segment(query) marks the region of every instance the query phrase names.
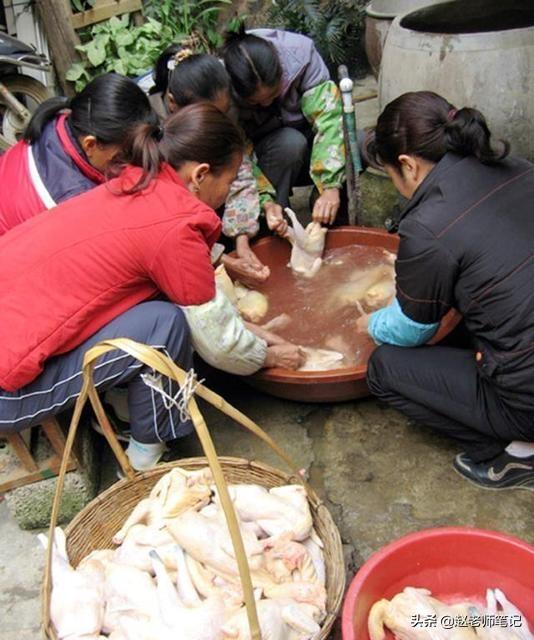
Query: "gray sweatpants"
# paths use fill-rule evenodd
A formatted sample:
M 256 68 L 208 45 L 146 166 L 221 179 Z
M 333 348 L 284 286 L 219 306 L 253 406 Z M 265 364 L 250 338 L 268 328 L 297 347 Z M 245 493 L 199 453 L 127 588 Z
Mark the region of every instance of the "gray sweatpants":
M 0 389 L 0 434 L 22 430 L 57 414 L 73 405 L 81 389 L 83 356 L 90 347 L 105 339 L 125 337 L 147 344 L 165 352 L 183 369 L 188 370 L 192 367 L 192 351 L 188 326 L 182 311 L 172 303 L 160 301 L 153 301 L 139 304 L 116 318 L 75 349 L 67 353 L 51 358 L 47 361 L 43 372 L 32 382 L 15 392 L 6 392 Z M 178 410 L 174 407 L 167 409 L 160 393 L 145 384 L 141 374 L 152 373 L 149 368 L 123 352 L 113 351 L 100 358 L 94 369 L 94 379 L 97 389 L 102 392 L 117 385 L 127 385 L 132 437 L 141 443 L 150 443 L 172 440 L 189 434 L 193 428 L 190 420 L 181 424 Z M 168 395 L 174 396 L 178 390 L 178 385 L 163 377 L 163 388 Z

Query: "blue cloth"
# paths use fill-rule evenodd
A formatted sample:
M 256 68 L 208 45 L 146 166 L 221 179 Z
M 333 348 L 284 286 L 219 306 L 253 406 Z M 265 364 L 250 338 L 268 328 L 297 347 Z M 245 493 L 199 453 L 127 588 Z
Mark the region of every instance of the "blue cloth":
M 418 346 L 426 343 L 436 332 L 440 323 L 423 324 L 415 321 L 404 314 L 396 297 L 390 305 L 371 314 L 369 319 L 368 330 L 371 336 L 377 343 L 408 347 Z

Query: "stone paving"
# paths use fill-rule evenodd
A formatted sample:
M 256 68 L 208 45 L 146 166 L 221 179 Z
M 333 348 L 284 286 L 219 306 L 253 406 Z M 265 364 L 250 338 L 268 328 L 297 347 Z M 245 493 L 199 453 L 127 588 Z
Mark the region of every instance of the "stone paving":
M 223 386 L 215 388 L 268 431 L 299 465 L 308 469 L 312 484 L 330 507 L 343 538 L 349 575 L 381 546 L 406 533 L 429 527 L 448 525 L 468 525 L 504 531 L 534 543 L 534 525 L 533 494 L 525 491 L 490 492 L 477 489 L 454 473 L 450 464 L 457 448 L 425 429 L 411 425 L 395 411 L 383 408 L 371 399 L 334 405 L 317 405 L 288 402 L 262 395 L 235 379 L 227 379 Z M 0 503 L 0 619 L 2 623 L 1 640 L 37 640 L 39 636 L 39 592 L 41 581 L 42 554 L 35 538 L 35 532 L 21 532 L 8 515 L 4 503 Z M 211 407 L 203 407 L 207 422 L 211 429 L 219 454 L 257 459 L 282 468 L 275 455 L 261 442 Z M 182 447 L 183 456 L 200 455 L 199 444 L 190 438 Z M 106 463 L 110 471 L 113 465 L 109 459 Z

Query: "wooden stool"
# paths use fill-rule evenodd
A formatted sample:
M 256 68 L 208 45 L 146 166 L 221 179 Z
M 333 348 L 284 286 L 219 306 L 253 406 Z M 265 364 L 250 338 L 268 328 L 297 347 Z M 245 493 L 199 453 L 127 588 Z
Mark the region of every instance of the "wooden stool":
M 55 418 L 51 418 L 34 427 L 27 429 L 20 433 L 15 433 L 1 436 L 6 439 L 13 453 L 17 457 L 19 465 L 16 469 L 4 475 L 0 472 L 0 493 L 47 478 L 58 475 L 65 444 L 65 436 L 59 423 Z M 54 451 L 53 455 L 42 461 L 36 461 L 32 455 L 29 444 L 31 430 L 41 428 Z M 77 456 L 73 453 L 66 471 L 72 471 L 80 466 Z

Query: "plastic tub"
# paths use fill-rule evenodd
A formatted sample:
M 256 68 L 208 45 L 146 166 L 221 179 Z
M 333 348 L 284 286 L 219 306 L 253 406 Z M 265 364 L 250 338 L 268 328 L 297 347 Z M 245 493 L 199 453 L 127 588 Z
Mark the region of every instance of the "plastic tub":
M 369 392 L 366 381 L 367 364 L 329 371 L 300 372 L 279 368 L 265 369 L 245 379 L 248 383 L 262 391 L 281 398 L 305 402 L 325 402 L 344 401 L 368 396 Z M 364 244 L 370 246 L 379 246 L 396 253 L 398 248 L 399 238 L 381 229 L 351 226 L 346 226 L 329 231 L 326 238 L 326 249 L 330 249 L 348 246 L 352 244 Z M 281 263 L 286 264 L 290 256 L 290 244 L 285 240 L 272 236 L 260 240 L 253 245 L 254 251 L 262 262 L 270 266 Z M 460 315 L 452 311 L 443 319 L 438 332 L 431 342 L 439 342 L 459 323 Z
M 382 598 L 390 599 L 407 586 L 426 588 L 432 591 L 432 595 L 445 600 L 462 598 L 480 600 L 484 598 L 487 588 L 500 588 L 511 602 L 519 608 L 534 630 L 534 547 L 519 539 L 497 532 L 472 528 L 452 527 L 425 530 L 405 536 L 386 546 L 369 558 L 354 578 L 347 593 L 342 612 L 342 640 L 368 640 L 367 621 L 370 609 L 375 602 Z

